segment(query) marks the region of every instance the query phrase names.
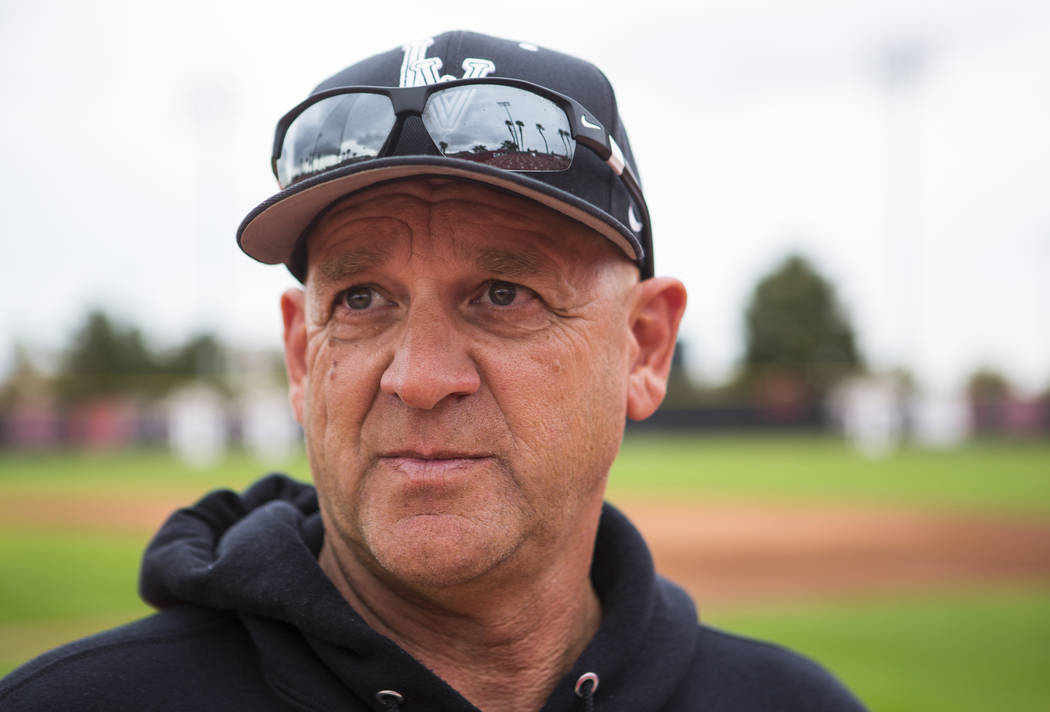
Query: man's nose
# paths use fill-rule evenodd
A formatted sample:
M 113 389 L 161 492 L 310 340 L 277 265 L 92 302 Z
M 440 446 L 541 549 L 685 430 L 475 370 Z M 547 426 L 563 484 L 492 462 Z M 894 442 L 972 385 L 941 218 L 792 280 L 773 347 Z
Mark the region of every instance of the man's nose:
M 437 308 L 411 308 L 391 360 L 382 376 L 380 385 L 382 392 L 396 396 L 409 407 L 430 410 L 448 397 L 470 395 L 480 388 L 480 377 L 475 363 L 467 351 L 463 338 L 454 327 L 452 318 Z

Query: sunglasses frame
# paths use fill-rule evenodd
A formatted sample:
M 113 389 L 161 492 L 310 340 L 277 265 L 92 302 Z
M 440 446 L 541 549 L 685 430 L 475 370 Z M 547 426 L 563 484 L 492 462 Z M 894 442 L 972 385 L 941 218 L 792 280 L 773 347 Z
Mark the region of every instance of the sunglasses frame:
M 327 98 L 351 93 L 368 93 L 386 96 L 391 103 L 395 117 L 389 136 L 375 158 L 391 157 L 391 146 L 397 142 L 389 139 L 398 135 L 406 117 L 421 116 L 431 95 L 450 88 L 475 85 L 500 85 L 524 90 L 551 101 L 564 111 L 569 121 L 569 133 L 575 141 L 593 151 L 620 177 L 638 210 L 643 233 L 641 245 L 651 245 L 651 230 L 649 213 L 637 178 L 608 130 L 578 101 L 540 85 L 518 79 L 497 77 L 486 77 L 450 81 L 412 87 L 345 86 L 329 89 L 310 96 L 281 117 L 277 124 L 270 166 L 280 185 L 277 166 L 288 130 L 292 124 L 306 109 Z M 645 254 L 646 263 L 651 258 Z

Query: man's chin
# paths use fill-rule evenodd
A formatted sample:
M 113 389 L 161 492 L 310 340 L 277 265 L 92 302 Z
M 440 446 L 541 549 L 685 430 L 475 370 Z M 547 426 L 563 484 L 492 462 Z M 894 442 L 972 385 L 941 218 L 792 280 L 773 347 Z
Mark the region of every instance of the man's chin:
M 475 581 L 501 564 L 513 551 L 514 545 L 506 527 L 495 527 L 457 514 L 427 513 L 404 517 L 389 527 L 366 534 L 371 553 L 382 568 L 396 579 L 411 586 L 425 588 L 441 588 L 460 585 Z

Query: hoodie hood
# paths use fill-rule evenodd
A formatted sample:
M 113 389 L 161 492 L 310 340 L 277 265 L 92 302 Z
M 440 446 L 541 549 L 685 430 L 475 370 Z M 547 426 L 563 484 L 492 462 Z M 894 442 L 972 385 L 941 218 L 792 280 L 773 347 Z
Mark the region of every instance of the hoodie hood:
M 397 690 L 411 711 L 475 710 L 462 696 L 390 640 L 372 630 L 346 602 L 316 562 L 324 536 L 315 489 L 281 475 L 269 475 L 240 495 L 226 490 L 213 492 L 191 507 L 179 510 L 167 520 L 146 550 L 140 578 L 140 592 L 145 601 L 159 608 L 183 604 L 228 611 L 238 616 L 253 641 L 267 679 L 276 690 L 306 706 L 331 709 L 353 707 L 350 697 L 367 709 L 383 709 L 374 698 L 379 690 Z M 601 626 L 572 669 L 556 686 L 542 711 L 558 712 L 584 709 L 574 690 L 578 678 L 593 671 L 600 681 L 594 697 L 596 709 L 651 710 L 662 708 L 689 673 L 699 635 L 695 608 L 685 592 L 654 573 L 652 559 L 640 535 L 616 509 L 606 503 L 600 522 L 590 577 L 604 609 Z

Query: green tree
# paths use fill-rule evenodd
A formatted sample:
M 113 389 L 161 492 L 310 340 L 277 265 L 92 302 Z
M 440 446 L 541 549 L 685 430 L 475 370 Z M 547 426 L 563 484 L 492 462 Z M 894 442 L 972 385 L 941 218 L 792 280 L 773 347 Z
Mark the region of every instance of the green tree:
M 982 367 L 973 372 L 967 381 L 967 391 L 976 430 L 983 432 L 1003 432 L 1005 424 L 1005 410 L 1012 391 L 1011 383 L 1001 372 L 989 367 Z
M 28 398 L 47 398 L 50 394 L 50 385 L 49 380 L 35 365 L 28 349 L 24 344 L 16 343 L 13 350 L 12 367 L 4 382 L 0 386 L 0 412 L 5 412 L 20 400 Z
M 161 364 L 167 388 L 189 380 L 205 381 L 223 390 L 228 390 L 225 380 L 227 365 L 226 351 L 214 334 L 202 333 L 192 337 Z
M 228 393 L 226 350 L 217 338 L 209 333 L 197 334 L 173 350 L 159 354 L 149 348 L 138 328 L 117 323 L 100 309 L 89 312 L 75 333 L 61 365 L 56 384 L 56 392 L 64 402 L 73 403 L 116 394 L 138 396 L 148 399 L 159 398 L 187 381 L 204 381 Z
M 967 391 L 971 400 L 975 402 L 1002 402 L 1008 397 L 1011 391 L 1010 381 L 1001 372 L 988 367 L 982 367 L 973 372 L 968 380 Z
M 72 344 L 62 365 L 59 392 L 64 400 L 74 402 L 96 397 L 121 393 L 148 393 L 153 385 L 151 381 L 157 370 L 157 364 L 145 344 L 140 331 L 136 328 L 115 324 L 103 311 L 95 310 L 88 314 L 83 324 L 75 333 Z
M 213 375 L 222 372 L 225 368 L 225 353 L 222 346 L 215 336 L 207 333 L 202 333 L 193 337 L 183 345 L 177 349 L 172 357 L 165 362 L 165 371 L 174 375 L 200 377 Z
M 836 298 L 833 286 L 802 256 L 791 255 L 757 283 L 745 313 L 745 334 L 744 379 L 752 390 L 771 383 L 790 384 L 811 403 L 821 401 L 833 385 L 844 376 L 859 369 L 862 364 L 853 329 Z

